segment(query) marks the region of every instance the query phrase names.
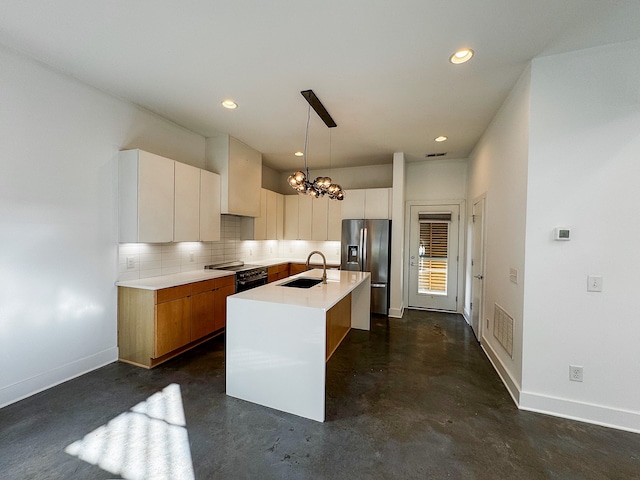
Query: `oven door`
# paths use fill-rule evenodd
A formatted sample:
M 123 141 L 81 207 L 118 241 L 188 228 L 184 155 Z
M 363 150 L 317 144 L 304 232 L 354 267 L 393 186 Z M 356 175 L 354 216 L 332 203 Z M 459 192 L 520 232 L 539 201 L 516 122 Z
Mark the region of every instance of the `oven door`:
M 252 277 L 236 281 L 236 292 L 240 292 L 244 291 L 260 286 L 267 284 L 267 276 Z

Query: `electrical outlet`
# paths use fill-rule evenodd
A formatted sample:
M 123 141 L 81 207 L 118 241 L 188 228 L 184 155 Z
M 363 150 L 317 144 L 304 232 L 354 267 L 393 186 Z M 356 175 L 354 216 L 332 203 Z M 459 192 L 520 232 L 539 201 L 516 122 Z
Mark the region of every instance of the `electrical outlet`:
M 249 249 L 249 256 L 252 256 L 252 249 Z
M 603 278 L 602 276 L 594 275 L 589 275 L 588 278 L 588 282 L 587 291 L 592 292 L 602 292 L 603 288 Z
M 569 379 L 572 381 L 579 382 L 583 382 L 583 367 L 570 365 L 570 375 Z
M 195 257 L 194 252 L 190 252 L 189 255 L 189 262 L 193 262 L 195 261 Z
M 125 268 L 130 269 L 136 268 L 135 267 L 135 261 L 134 257 L 130 256 L 128 258 L 127 256 L 127 260 L 126 264 L 128 266 Z

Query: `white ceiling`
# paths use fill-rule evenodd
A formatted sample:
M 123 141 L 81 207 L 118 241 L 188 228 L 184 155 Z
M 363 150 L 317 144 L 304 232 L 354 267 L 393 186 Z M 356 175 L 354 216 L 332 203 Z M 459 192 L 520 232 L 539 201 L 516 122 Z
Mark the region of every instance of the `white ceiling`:
M 516 81 L 533 57 L 639 38 L 640 1 L 634 0 L 171 0 L 2 0 L 0 7 L 0 43 L 35 58 L 86 83 L 137 104 L 206 137 L 227 132 L 263 153 L 263 163 L 277 170 L 291 170 L 301 166 L 303 161 L 292 154 L 303 147 L 308 105 L 299 92 L 312 88 L 339 126 L 330 131 L 312 110 L 308 154 L 309 168 L 367 165 L 391 163 L 393 152 L 403 151 L 410 161 L 425 159 L 426 153 L 447 152 L 446 158 L 463 158 L 468 155 Z M 474 48 L 476 55 L 469 63 L 455 67 L 448 61 L 449 56 L 460 47 Z M 221 108 L 220 100 L 232 97 L 240 106 L 234 111 Z M 439 145 L 433 141 L 437 135 L 447 135 L 449 140 Z

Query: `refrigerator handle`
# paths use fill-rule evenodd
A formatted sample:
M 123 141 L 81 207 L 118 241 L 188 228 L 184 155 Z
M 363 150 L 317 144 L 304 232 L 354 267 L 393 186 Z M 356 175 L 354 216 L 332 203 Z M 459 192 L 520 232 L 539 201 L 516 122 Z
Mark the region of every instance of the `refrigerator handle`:
M 368 230 L 366 227 L 362 229 L 361 252 L 362 250 L 362 271 L 365 271 L 367 262 L 367 254 L 368 256 L 367 247 L 367 238 Z

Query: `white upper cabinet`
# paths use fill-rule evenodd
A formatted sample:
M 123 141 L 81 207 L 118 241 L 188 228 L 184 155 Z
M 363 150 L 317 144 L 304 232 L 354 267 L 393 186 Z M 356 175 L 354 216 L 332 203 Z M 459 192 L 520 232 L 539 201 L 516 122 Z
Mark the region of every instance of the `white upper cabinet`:
M 220 175 L 204 170 L 200 170 L 200 241 L 220 241 L 220 226 L 221 221 L 220 214 Z
M 234 138 L 227 135 L 206 138 L 206 159 L 207 169 L 220 174 L 221 178 L 221 213 L 254 217 L 259 217 L 261 212 L 261 203 L 260 199 L 262 180 L 262 154 Z
M 391 219 L 392 197 L 392 188 L 375 188 L 372 189 L 346 190 L 342 208 L 342 219 Z
M 307 195 L 298 195 L 298 239 L 303 240 L 308 240 L 312 239 L 313 218 L 312 215 L 313 203 L 314 199 Z
M 278 205 L 277 197 L 281 194 L 268 190 L 264 190 L 265 194 L 266 208 L 265 207 L 266 219 L 266 227 L 265 225 L 266 234 L 265 238 L 269 240 L 274 240 L 278 239 L 278 234 L 277 230 L 278 226 L 278 215 L 277 211 Z
M 327 240 L 328 224 L 328 219 L 329 197 L 325 196 L 317 199 L 312 199 L 312 232 L 311 238 L 312 240 L 321 241 Z
M 241 220 L 241 238 L 244 240 L 275 240 L 283 238 L 283 215 L 284 203 L 282 199 L 283 195 L 265 189 L 261 189 L 261 203 L 260 216 L 254 218 L 250 217 L 243 217 Z
M 163 243 L 187 241 L 220 241 L 220 175 L 140 150 L 127 150 L 119 153 L 119 242 L 124 243 Z
M 392 188 L 376 188 L 374 189 L 365 189 L 365 219 L 391 219 L 391 196 Z
M 328 205 L 328 219 L 327 240 L 334 241 L 341 241 L 341 233 L 342 211 L 342 205 L 344 201 L 329 200 Z
M 174 202 L 175 172 L 174 161 L 160 156 L 139 150 L 127 150 L 119 153 L 119 241 L 123 243 L 135 242 L 154 243 L 164 243 L 173 241 L 174 219 Z
M 365 190 L 345 190 L 344 194 L 344 198 L 342 202 L 342 219 L 363 219 L 365 214 L 364 210 L 365 200 Z
M 277 194 L 276 197 L 276 239 L 280 240 L 284 239 L 284 231 L 285 219 L 284 215 L 285 205 L 285 196 L 281 194 Z
M 313 240 L 318 241 L 335 240 L 339 241 L 341 237 L 341 202 L 324 197 L 317 199 L 304 195 L 284 195 L 284 240 Z
M 298 225 L 299 221 L 298 219 L 299 209 L 298 200 L 299 195 L 284 195 L 284 239 L 289 240 L 295 240 L 299 239 L 298 234 Z
M 174 209 L 174 224 L 173 241 L 177 242 L 196 241 L 200 240 L 200 188 L 201 180 L 200 169 L 183 163 L 175 162 L 175 186 Z

